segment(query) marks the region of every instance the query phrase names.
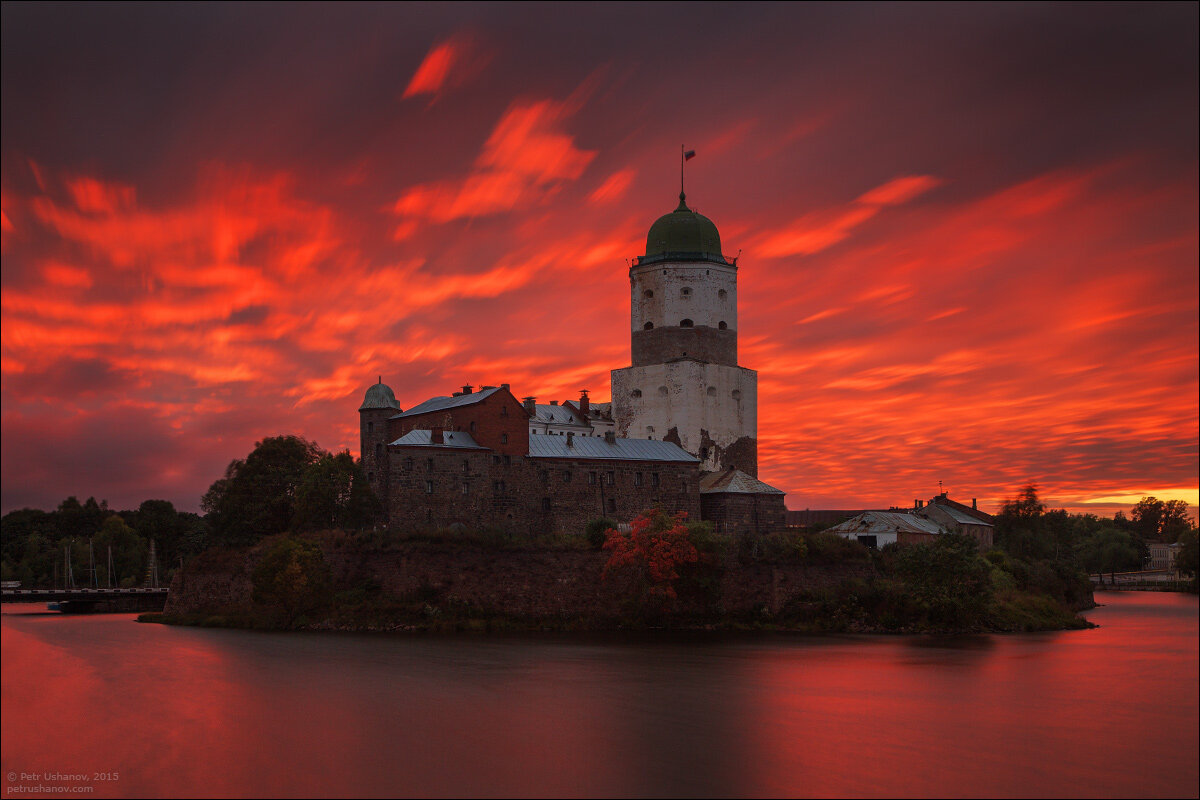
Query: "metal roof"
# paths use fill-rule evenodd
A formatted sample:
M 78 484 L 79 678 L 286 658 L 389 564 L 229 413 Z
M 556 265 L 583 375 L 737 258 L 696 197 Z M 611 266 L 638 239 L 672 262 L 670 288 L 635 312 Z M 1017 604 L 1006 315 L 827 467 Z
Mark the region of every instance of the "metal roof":
M 961 524 L 979 525 L 991 527 L 993 526 L 989 523 L 978 518 L 965 513 L 957 508 L 939 503 L 932 503 L 925 507 L 928 508 L 935 506 L 946 513 L 957 522 Z
M 494 387 L 463 395 L 435 397 L 425 401 L 403 413 L 395 415 L 391 418 L 406 417 L 474 404 L 501 390 L 502 387 Z
M 939 534 L 945 533 L 943 528 L 930 520 L 908 513 L 873 511 L 867 511 L 826 530 L 833 532 L 846 532 L 875 534 L 905 532 L 910 533 Z
M 468 433 L 459 431 L 447 431 L 443 433 L 443 443 L 435 444 L 432 440 L 432 434 L 431 430 L 414 429 L 390 444 L 394 446 L 417 446 L 446 447 L 466 449 L 488 449 L 478 444 Z
M 617 438 L 611 443 L 604 437 L 589 437 L 573 436 L 569 447 L 567 436 L 534 436 L 529 439 L 529 457 L 534 458 L 565 458 L 700 463 L 698 459 L 673 443 L 655 440 Z
M 364 400 L 358 411 L 378 409 L 394 409 L 398 412 L 402 410 L 394 395 L 393 390 L 388 386 L 380 382 L 369 387 L 365 394 Z
M 573 424 L 582 427 L 588 427 L 577 418 L 570 408 L 562 405 L 537 404 L 533 420 L 541 423 L 564 424 Z
M 700 490 L 701 494 L 710 493 L 769 494 L 785 495 L 784 491 L 771 486 L 740 470 L 730 469 L 722 473 L 712 473 L 700 478 Z

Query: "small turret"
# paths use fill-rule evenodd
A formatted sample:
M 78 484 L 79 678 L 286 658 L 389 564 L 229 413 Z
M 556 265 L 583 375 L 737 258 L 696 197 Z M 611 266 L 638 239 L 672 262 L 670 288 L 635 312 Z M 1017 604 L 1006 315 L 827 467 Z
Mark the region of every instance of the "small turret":
M 383 383 L 380 376 L 378 382 L 368 388 L 360 408 L 360 460 L 369 484 L 379 498 L 386 503 L 390 482 L 390 468 L 387 450 L 389 439 L 389 419 L 402 411 L 391 388 Z

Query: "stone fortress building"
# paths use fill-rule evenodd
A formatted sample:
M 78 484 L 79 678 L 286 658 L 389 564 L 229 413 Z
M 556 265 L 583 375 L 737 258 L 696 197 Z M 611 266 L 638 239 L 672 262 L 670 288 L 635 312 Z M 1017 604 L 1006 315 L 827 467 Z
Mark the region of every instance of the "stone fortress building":
M 532 395 L 519 402 L 507 383 L 476 389 L 468 384 L 449 396 L 434 397 L 404 411 L 382 380 L 368 389 L 359 411 L 362 466 L 372 487 L 384 505 L 388 525 L 404 527 L 493 527 L 536 534 L 581 533 L 588 520 L 604 516 L 625 523 L 651 506 L 713 521 L 722 533 L 757 534 L 785 527 L 784 492 L 757 480 L 757 373 L 737 364 L 737 259 L 724 256 L 716 224 L 689 208 L 681 190 L 678 207 L 650 226 L 645 253 L 631 265 L 631 366 L 612 371 L 612 403 L 593 404 L 585 390 L 577 402 L 538 404 Z

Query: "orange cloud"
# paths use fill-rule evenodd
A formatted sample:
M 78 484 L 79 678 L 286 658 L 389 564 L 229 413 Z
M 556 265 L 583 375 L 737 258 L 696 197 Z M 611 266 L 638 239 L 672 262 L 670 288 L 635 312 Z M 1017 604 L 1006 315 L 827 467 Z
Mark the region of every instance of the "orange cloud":
M 545 101 L 513 104 L 500 118 L 476 159 L 474 171 L 464 179 L 423 185 L 407 190 L 394 204 L 393 211 L 401 216 L 422 217 L 444 223 L 458 218 L 484 216 L 513 209 L 550 195 L 561 183 L 578 179 L 594 157 L 596 152 L 577 149 L 571 136 L 562 132 L 559 126 L 569 115 L 570 105 Z
M 846 240 L 853 230 L 874 217 L 882 207 L 904 204 L 939 185 L 942 181 L 927 175 L 896 178 L 859 196 L 853 203 L 839 209 L 812 212 L 793 222 L 780 232 L 767 237 L 756 248 L 756 253 L 762 257 L 775 258 L 792 255 L 811 255 Z
M 631 169 L 623 169 L 612 174 L 587 197 L 592 204 L 602 204 L 614 202 L 623 197 L 636 175 L 636 171 Z
M 422 94 L 437 94 L 441 89 L 452 67 L 460 57 L 461 46 L 452 41 L 445 41 L 431 48 L 414 74 L 402 96 L 403 99 Z

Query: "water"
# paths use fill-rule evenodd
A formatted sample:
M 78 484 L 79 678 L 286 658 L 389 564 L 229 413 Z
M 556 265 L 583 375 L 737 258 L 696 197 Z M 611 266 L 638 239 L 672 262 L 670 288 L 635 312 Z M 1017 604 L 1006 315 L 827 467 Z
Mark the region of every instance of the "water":
M 1164 593 L 1100 594 L 1105 606 L 1088 613 L 1099 629 L 1059 633 L 958 638 L 731 636 L 471 636 L 276 634 L 139 625 L 126 615 L 69 616 L 25 613 L 30 607 L 8 606 L 3 621 L 2 766 L 7 798 L 16 786 L 49 785 L 45 772 L 85 775 L 56 785 L 91 785 L 94 796 L 543 796 L 564 795 L 711 796 L 1198 796 L 1198 598 Z

